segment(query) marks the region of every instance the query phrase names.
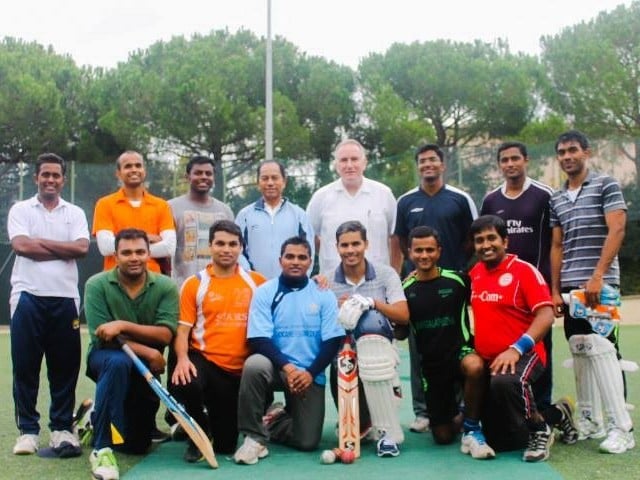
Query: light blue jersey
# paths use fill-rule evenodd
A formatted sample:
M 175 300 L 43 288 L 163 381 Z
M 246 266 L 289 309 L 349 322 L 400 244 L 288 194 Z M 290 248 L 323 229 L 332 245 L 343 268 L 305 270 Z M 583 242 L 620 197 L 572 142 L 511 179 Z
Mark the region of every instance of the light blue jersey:
M 238 214 L 235 222 L 242 230 L 244 242 L 243 254 L 250 264 L 251 269 L 259 272 L 269 279 L 277 277 L 281 272 L 279 261 L 281 246 L 285 240 L 295 236 L 300 236 L 310 242 L 311 248 L 311 259 L 314 255 L 314 233 L 305 211 L 296 205 L 285 199 L 272 216 L 265 207 L 264 199 L 260 198 L 259 200 L 243 208 Z
M 322 342 L 332 338 L 344 336 L 346 331 L 337 323 L 338 308 L 336 298 L 331 290 L 320 290 L 314 281 L 309 281 L 305 287 L 296 290 L 283 285 L 277 277 L 262 285 L 256 290 L 251 302 L 247 335 L 248 339 L 261 337 L 270 338 L 283 355 L 298 368 L 307 369 L 319 354 Z M 313 379 L 319 385 L 325 385 L 326 381 L 324 371 Z

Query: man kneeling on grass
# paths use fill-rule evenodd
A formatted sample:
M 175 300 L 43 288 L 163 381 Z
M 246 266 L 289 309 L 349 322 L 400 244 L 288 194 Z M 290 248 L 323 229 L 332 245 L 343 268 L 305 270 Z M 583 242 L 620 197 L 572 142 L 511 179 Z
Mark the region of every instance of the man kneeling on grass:
M 253 465 L 268 455 L 267 441 L 277 442 L 305 451 L 315 450 L 320 442 L 325 412 L 325 369 L 336 355 L 345 333 L 337 322 L 338 309 L 336 298 L 330 290 L 321 290 L 307 275 L 311 262 L 311 248 L 306 238 L 292 237 L 283 243 L 280 257 L 281 275 L 268 281 L 256 289 L 251 301 L 247 335 L 250 346 L 254 352 L 245 362 L 240 383 L 238 406 L 238 429 L 246 438 L 233 457 L 237 464 Z M 273 404 L 265 413 L 265 407 L 273 398 L 273 391 L 284 391 L 286 405 Z
M 151 434 L 159 401 L 144 378 L 135 369 L 131 359 L 122 351 L 116 339 L 120 335 L 154 374 L 161 374 L 166 367 L 162 349 L 172 341 L 177 328 L 178 308 L 178 289 L 170 278 L 147 270 L 147 262 L 150 258 L 148 237 L 144 231 L 135 229 L 124 229 L 115 236 L 115 250 L 116 268 L 93 275 L 87 282 L 85 289 L 85 309 L 91 342 L 87 363 L 87 375 L 96 382 L 95 408 L 91 415 L 94 451 L 89 455 L 93 477 L 102 480 L 118 480 L 119 471 L 112 449 L 133 454 L 145 454 L 151 444 Z
M 475 350 L 485 361 L 490 371 L 487 414 L 483 420 L 483 427 L 489 444 L 497 448 L 493 441 L 504 443 L 505 438 L 512 438 L 511 450 L 520 442 L 512 434 L 519 431 L 528 433 L 523 461 L 536 462 L 548 459 L 553 441 L 553 430 L 541 412 L 537 411 L 531 385 L 543 372 L 546 359 L 546 351 L 541 341 L 553 324 L 553 305 L 548 287 L 540 273 L 531 265 L 506 252 L 508 244 L 506 224 L 501 218 L 493 215 L 484 215 L 475 220 L 469 228 L 478 262 L 470 271 L 471 283 L 471 303 L 474 314 L 475 336 Z

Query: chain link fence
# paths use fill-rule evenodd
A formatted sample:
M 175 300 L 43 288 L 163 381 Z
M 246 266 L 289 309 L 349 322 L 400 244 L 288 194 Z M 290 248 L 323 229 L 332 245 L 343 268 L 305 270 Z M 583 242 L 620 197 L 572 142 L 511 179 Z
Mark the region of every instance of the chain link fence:
M 640 195 L 636 186 L 636 171 L 634 162 L 623 153 L 625 146 L 633 151 L 633 142 L 594 141 L 590 168 L 613 175 L 625 188 L 625 194 L 629 209 L 627 235 L 621 257 L 623 277 L 623 293 L 640 293 L 640 262 L 636 260 L 637 244 L 640 239 Z M 15 202 L 33 196 L 37 191 L 33 176 L 33 164 L 0 163 L 1 186 L 0 191 L 0 211 L 3 221 L 0 229 L 0 323 L 9 323 L 8 302 L 13 255 L 7 236 L 6 221 L 9 209 Z M 446 154 L 446 181 L 467 191 L 479 207 L 485 194 L 503 181 L 496 163 L 496 145 L 447 149 Z M 114 164 L 98 164 L 77 162 L 68 164 L 66 182 L 62 197 L 84 209 L 91 229 L 94 207 L 97 199 L 117 189 Z M 412 150 L 403 154 L 384 158 L 370 158 L 366 176 L 388 184 L 397 197 L 418 184 Z M 175 161 L 147 160 L 147 183 L 149 191 L 166 199 L 183 194 L 187 189 L 182 164 Z M 293 202 L 304 207 L 319 182 L 316 174 L 319 170 L 317 162 L 304 162 L 291 159 L 283 160 L 289 176 L 286 194 Z M 529 175 L 557 189 L 564 179 L 555 160 L 553 143 L 529 146 Z M 258 196 L 255 186 L 255 165 L 246 165 L 245 173 L 232 178 L 226 178 L 225 199 L 235 213 Z M 93 241 L 88 257 L 79 261 L 81 288 L 88 277 L 102 269 L 102 259 Z

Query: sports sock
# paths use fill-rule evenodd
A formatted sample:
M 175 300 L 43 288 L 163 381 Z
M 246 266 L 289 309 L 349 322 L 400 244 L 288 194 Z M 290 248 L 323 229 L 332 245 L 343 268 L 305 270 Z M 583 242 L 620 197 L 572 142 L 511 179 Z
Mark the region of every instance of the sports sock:
M 467 433 L 473 431 L 479 431 L 480 429 L 480 424 L 479 420 L 474 420 L 466 418 L 465 417 L 463 424 L 464 432 Z

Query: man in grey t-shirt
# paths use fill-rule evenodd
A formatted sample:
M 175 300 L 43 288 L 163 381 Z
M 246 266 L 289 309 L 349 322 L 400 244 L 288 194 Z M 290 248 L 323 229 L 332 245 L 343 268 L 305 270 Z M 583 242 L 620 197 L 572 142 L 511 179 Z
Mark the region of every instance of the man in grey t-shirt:
M 210 261 L 210 251 L 208 243 L 209 228 L 216 221 L 224 219 L 233 221 L 234 216 L 232 211 L 228 205 L 212 197 L 209 193 L 214 184 L 214 164 L 210 158 L 203 156 L 193 156 L 186 165 L 186 177 L 189 183 L 189 192 L 181 196 L 169 200 L 175 224 L 177 239 L 177 245 L 173 261 L 172 276 L 179 287 L 190 276 L 205 268 Z

